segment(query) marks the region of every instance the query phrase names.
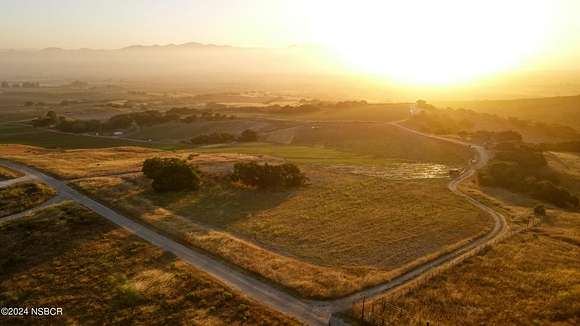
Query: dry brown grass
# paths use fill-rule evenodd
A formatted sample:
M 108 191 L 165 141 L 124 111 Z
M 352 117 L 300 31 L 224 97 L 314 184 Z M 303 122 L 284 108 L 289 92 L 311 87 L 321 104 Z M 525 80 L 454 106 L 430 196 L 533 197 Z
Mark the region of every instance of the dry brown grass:
M 385 314 L 386 322 L 393 324 L 425 324 L 426 320 L 436 325 L 479 325 L 483 324 L 506 325 L 577 325 L 580 321 L 578 313 L 580 307 L 580 213 L 564 211 L 551 208 L 540 225 L 522 233 L 517 234 L 473 257 L 452 269 L 446 271 L 400 297 L 388 297 L 389 303 L 394 304 L 396 308 L 387 308 Z M 513 194 L 495 189 L 485 189 L 480 194 L 512 216 L 514 228 L 521 228 L 523 223 L 531 214 L 531 208 L 535 202 Z M 400 314 L 397 309 L 403 309 Z
M 0 181 L 5 180 L 17 178 L 23 176 L 23 174 L 19 172 L 0 166 Z
M 180 157 L 187 160 L 192 151 L 167 151 L 138 147 L 121 147 L 97 149 L 77 149 L 71 150 L 51 149 L 22 145 L 0 145 L 0 154 L 3 158 L 18 161 L 44 170 L 65 179 L 72 179 L 108 175 L 131 173 L 140 171 L 144 160 L 155 156 L 164 157 Z M 267 156 L 260 158 L 251 155 L 235 154 L 200 154 L 192 156 L 190 161 L 200 167 L 202 171 L 218 173 L 230 169 L 235 162 L 247 160 L 275 160 Z
M 157 194 L 151 191 L 147 180 L 138 175 L 91 178 L 75 181 L 76 186 L 167 233 L 192 245 L 205 249 L 241 267 L 309 297 L 337 297 L 387 280 L 407 269 L 454 247 L 462 241 L 476 237 L 490 227 L 490 221 L 473 207 L 447 190 L 445 180 L 395 181 L 333 172 L 327 168 L 311 168 L 306 171 L 311 180 L 311 186 L 292 191 L 270 192 L 239 188 L 219 182 L 206 183 L 200 193 Z
M 547 152 L 545 155 L 548 161 L 548 167 L 553 171 L 558 174 L 561 185 L 575 193 L 575 195 L 580 196 L 580 153 Z
M 132 324 L 167 325 L 295 325 L 299 323 L 249 300 L 242 295 L 232 291 L 172 256 L 117 227 L 100 217 L 74 204 L 69 203 L 38 212 L 33 217 L 3 225 L 0 229 L 0 267 L 0 306 L 17 307 L 63 307 L 63 316 L 39 319 L 33 317 L 19 318 L 2 317 L 2 323 L 32 325 L 40 323 L 80 325 L 125 325 Z
M 47 201 L 56 194 L 55 190 L 43 183 L 37 182 L 29 182 L 25 183 L 21 183 L 9 186 L 10 187 L 0 188 L 0 217 L 3 217 L 21 212 L 39 205 Z

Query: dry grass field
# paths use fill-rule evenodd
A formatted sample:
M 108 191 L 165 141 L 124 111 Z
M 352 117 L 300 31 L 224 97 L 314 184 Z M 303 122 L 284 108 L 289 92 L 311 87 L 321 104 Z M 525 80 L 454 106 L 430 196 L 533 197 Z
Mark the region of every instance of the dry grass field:
M 506 325 L 577 325 L 580 321 L 578 313 L 580 309 L 580 238 L 578 232 L 580 215 L 561 212 L 553 213 L 549 224 L 515 236 L 477 256 L 469 259 L 459 266 L 442 274 L 423 286 L 391 302 L 408 312 L 403 319 L 388 320 L 393 323 L 423 323 L 428 320 L 435 325 L 479 325 L 483 324 Z
M 67 203 L 38 212 L 32 217 L 0 226 L 0 267 L 0 305 L 11 307 L 63 307 L 63 317 L 44 317 L 32 318 L 4 317 L 3 321 L 13 325 L 33 325 L 40 323 L 76 325 L 118 325 L 137 324 L 160 325 L 298 325 L 299 323 L 246 299 L 243 295 L 235 293 L 174 257 L 158 249 L 75 204 Z
M 0 145 L 0 155 L 4 158 L 24 163 L 41 169 L 65 179 L 71 179 L 139 172 L 145 159 L 153 157 L 180 157 L 184 159 L 189 158 L 191 162 L 207 172 L 217 172 L 221 169 L 229 169 L 235 162 L 251 160 L 257 160 L 280 161 L 274 158 L 266 156 L 258 157 L 236 153 L 218 155 L 214 154 L 208 155 L 193 153 L 189 151 L 167 151 L 138 147 L 119 147 L 96 149 L 82 149 L 60 150 L 21 145 Z
M 545 154 L 548 161 L 549 167 L 559 175 L 562 185 L 576 192 L 577 195 L 580 195 L 580 153 L 550 152 Z
M 389 279 L 407 269 L 480 235 L 491 226 L 489 219 L 464 201 L 447 190 L 444 165 L 418 163 L 390 158 L 387 151 L 382 159 L 318 147 L 253 144 L 244 146 L 205 148 L 196 153 L 189 151 L 165 151 L 135 147 L 124 147 L 100 149 L 58 150 L 19 145 L 0 145 L 0 154 L 5 158 L 23 162 L 54 174 L 132 217 L 141 219 L 169 235 L 186 243 L 206 250 L 245 269 L 308 297 L 326 298 L 342 296 Z M 253 160 L 279 162 L 277 155 L 301 164 L 312 181 L 307 187 L 290 191 L 268 192 L 242 188 L 212 177 L 207 177 L 200 193 L 157 194 L 151 191 L 149 183 L 139 172 L 144 159 L 157 156 L 189 159 L 206 174 L 219 175 L 230 170 L 235 162 Z M 430 151 L 439 147 L 432 143 L 421 156 L 425 160 Z M 452 148 L 445 148 L 443 153 L 451 153 Z
M 16 171 L 0 166 L 0 181 L 5 180 L 21 177 L 23 175 L 22 174 Z
M 51 187 L 39 182 L 30 182 L 26 183 L 21 183 L 0 189 L 0 217 L 3 217 L 21 212 L 39 205 L 45 202 L 55 195 L 56 193 Z
M 551 207 L 539 226 L 515 235 L 439 275 L 422 285 L 399 297 L 389 298 L 389 302 L 402 309 L 402 314 L 395 309 L 386 309 L 385 317 L 388 324 L 424 324 L 428 321 L 435 325 L 577 325 L 580 321 L 580 226 L 580 213 L 561 210 Z M 512 229 L 522 228 L 532 215 L 532 207 L 539 202 L 503 190 L 491 188 L 478 189 L 472 186 L 464 188 L 480 199 L 495 206 L 510 218 Z
M 447 190 L 445 179 L 416 180 L 399 181 L 338 172 L 322 167 L 307 167 L 305 171 L 310 178 L 310 186 L 290 191 L 268 192 L 242 188 L 218 181 L 207 181 L 199 193 L 158 194 L 151 191 L 148 181 L 138 174 L 119 176 L 88 178 L 74 181 L 74 185 L 134 217 L 138 217 L 158 229 L 178 239 L 211 252 L 246 269 L 309 297 L 332 297 L 341 296 L 388 279 L 405 269 L 451 248 L 468 239 L 476 237 L 490 227 L 490 220 L 464 201 Z

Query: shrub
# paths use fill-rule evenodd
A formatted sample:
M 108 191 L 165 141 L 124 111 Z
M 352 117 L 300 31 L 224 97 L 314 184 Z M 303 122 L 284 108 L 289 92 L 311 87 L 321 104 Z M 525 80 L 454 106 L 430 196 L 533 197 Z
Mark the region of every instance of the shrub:
M 566 208 L 570 207 L 575 208 L 579 206 L 579 199 L 566 189 L 555 184 L 558 180 L 553 174 L 547 173 L 541 169 L 527 169 L 522 167 L 519 163 L 513 162 L 496 161 L 494 160 L 484 169 L 478 172 L 478 179 L 481 185 L 502 187 L 514 191 L 528 194 L 534 198 L 547 202 L 560 207 Z
M 544 205 L 536 205 L 534 208 L 534 215 L 542 217 L 546 216 L 546 210 Z
M 198 190 L 201 184 L 201 179 L 199 175 L 199 171 L 192 165 L 187 162 L 187 161 L 176 158 L 152 158 L 144 161 L 142 171 L 146 177 L 153 179 L 152 187 L 156 191 L 160 192 L 171 191 L 194 190 Z
M 304 185 L 307 179 L 305 176 L 295 164 L 287 163 L 280 165 L 271 165 L 267 164 L 261 165 L 254 162 L 250 162 L 248 163 L 238 163 L 234 165 L 234 171 L 232 177 L 233 180 L 251 186 L 261 188 L 294 187 Z
M 246 129 L 248 130 L 244 130 L 238 138 L 238 141 L 243 142 L 254 142 L 258 140 L 258 134 L 254 131 L 250 129 Z
M 534 198 L 548 202 L 560 207 L 578 207 L 579 203 L 579 199 L 573 195 L 567 190 L 561 187 L 556 186 L 552 182 L 545 180 L 538 182 L 535 184 L 531 193 Z
M 528 167 L 526 168 L 535 167 L 539 167 L 546 166 L 547 162 L 542 152 L 537 152 L 530 149 L 520 148 L 515 150 L 497 151 L 496 155 L 496 159 L 504 161 L 516 162 L 523 167 Z

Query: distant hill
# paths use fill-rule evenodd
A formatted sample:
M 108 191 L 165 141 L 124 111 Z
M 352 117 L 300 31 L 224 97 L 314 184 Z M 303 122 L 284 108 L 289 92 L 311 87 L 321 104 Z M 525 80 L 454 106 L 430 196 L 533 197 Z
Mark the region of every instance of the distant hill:
M 534 98 L 510 100 L 463 101 L 435 102 L 436 106 L 443 107 L 460 108 L 469 109 L 481 112 L 500 115 L 505 117 L 509 116 L 549 123 L 557 123 L 569 126 L 574 128 L 580 131 L 580 95 L 570 96 L 539 98 Z
M 190 42 L 182 44 L 152 45 L 133 45 L 125 47 L 120 50 L 144 50 L 157 49 L 155 50 L 162 49 L 170 50 L 179 49 L 235 49 L 236 47 L 225 45 L 206 44 L 194 42 Z

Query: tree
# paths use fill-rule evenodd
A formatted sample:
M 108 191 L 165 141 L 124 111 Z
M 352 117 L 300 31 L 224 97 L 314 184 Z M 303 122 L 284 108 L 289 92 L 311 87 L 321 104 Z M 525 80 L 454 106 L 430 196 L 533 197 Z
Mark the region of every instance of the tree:
M 158 192 L 179 191 L 185 191 L 187 190 L 194 191 L 199 189 L 201 185 L 200 173 L 195 166 L 191 165 L 187 161 L 176 158 L 152 158 L 144 161 L 142 171 L 145 176 L 153 180 L 152 185 L 153 189 Z
M 258 140 L 258 134 L 254 131 L 250 129 L 246 129 L 248 130 L 244 130 L 238 138 L 238 141 L 243 142 L 254 142 Z
M 306 177 L 295 164 L 287 163 L 279 165 L 275 165 L 265 164 L 261 165 L 254 162 L 249 162 L 247 163 L 236 163 L 234 166 L 234 171 L 232 175 L 232 180 L 246 185 L 263 189 L 268 188 L 295 187 L 303 185 L 306 183 L 307 179 Z

